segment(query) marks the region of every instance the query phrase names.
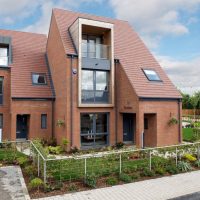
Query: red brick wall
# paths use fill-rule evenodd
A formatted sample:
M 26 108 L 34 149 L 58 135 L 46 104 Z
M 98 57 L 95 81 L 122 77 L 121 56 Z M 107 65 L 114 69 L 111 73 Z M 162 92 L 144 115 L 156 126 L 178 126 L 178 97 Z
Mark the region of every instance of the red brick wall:
M 10 90 L 10 82 L 11 84 L 10 75 L 10 70 L 8 69 L 0 69 L 0 77 L 4 77 L 3 88 L 3 105 L 0 105 L 0 113 L 4 114 L 3 115 L 3 140 L 9 139 L 10 137 Z
M 28 137 L 29 139 L 38 138 L 50 139 L 52 135 L 52 102 L 50 101 L 32 101 L 12 100 L 11 109 L 12 115 L 11 113 L 12 118 L 11 123 L 11 139 L 14 140 L 16 139 L 16 120 L 17 114 L 23 114 L 30 115 Z M 47 114 L 47 129 L 41 129 L 41 114 Z

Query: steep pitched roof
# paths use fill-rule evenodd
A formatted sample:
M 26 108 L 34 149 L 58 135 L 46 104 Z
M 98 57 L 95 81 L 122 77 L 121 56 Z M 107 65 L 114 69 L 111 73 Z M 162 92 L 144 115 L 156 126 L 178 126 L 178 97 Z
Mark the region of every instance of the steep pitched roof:
M 55 17 L 64 47 L 65 47 L 66 54 L 76 54 L 72 41 L 69 35 L 68 28 L 78 17 L 107 22 L 114 24 L 114 54 L 115 58 L 119 59 L 122 66 L 130 82 L 138 97 L 153 98 L 181 98 L 181 95 L 172 83 L 158 63 L 150 52 L 136 33 L 129 24 L 125 21 L 113 19 L 75 12 L 68 11 L 60 9 L 53 9 L 53 14 Z M 142 68 L 155 70 L 159 75 L 163 82 L 152 82 L 148 81 L 142 70 Z
M 46 44 L 47 40 L 46 35 L 30 33 L 14 31 L 4 30 L 0 30 L 0 36 L 8 36 L 12 38 L 12 57 L 13 63 L 10 65 L 11 69 L 11 98 L 49 98 L 53 97 L 51 86 L 50 74 L 49 74 L 47 65 L 45 57 L 46 49 Z M 32 77 L 31 72 L 40 73 L 45 73 L 47 78 L 47 85 L 32 85 Z

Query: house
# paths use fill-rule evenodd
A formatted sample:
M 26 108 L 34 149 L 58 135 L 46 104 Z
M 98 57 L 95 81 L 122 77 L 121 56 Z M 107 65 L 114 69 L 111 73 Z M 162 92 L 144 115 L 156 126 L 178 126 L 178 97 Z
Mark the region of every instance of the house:
M 58 9 L 53 9 L 49 31 L 48 38 L 43 35 L 39 34 L 0 30 L 0 99 L 1 103 L 0 110 L 0 127 L 2 131 L 3 139 L 13 139 L 27 138 L 31 139 L 37 137 L 49 139 L 53 137 L 60 143 L 64 137 L 68 139 L 71 147 L 86 148 L 93 148 L 116 144 L 118 142 L 123 142 L 127 144 L 134 144 L 139 147 L 148 146 L 159 146 L 176 144 L 182 141 L 180 123 L 169 124 L 172 120 L 176 122 L 181 121 L 181 96 L 158 63 L 131 26 L 125 21 L 113 19 Z

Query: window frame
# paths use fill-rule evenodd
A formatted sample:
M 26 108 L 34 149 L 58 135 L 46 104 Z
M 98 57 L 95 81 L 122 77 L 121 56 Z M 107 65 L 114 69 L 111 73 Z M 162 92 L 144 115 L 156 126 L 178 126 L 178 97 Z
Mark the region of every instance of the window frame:
M 47 114 L 41 114 L 41 129 L 47 129 Z M 43 119 L 45 119 L 44 123 L 45 121 L 44 125 L 46 126 L 43 126 Z M 43 118 L 44 117 L 46 118 Z
M 108 146 L 109 144 L 110 135 L 109 126 L 109 121 L 110 113 L 108 112 L 81 112 L 80 115 L 80 144 L 81 148 L 96 148 L 104 146 Z M 81 116 L 85 114 L 89 114 L 88 115 L 92 114 L 93 115 L 92 122 L 93 126 L 92 124 L 93 133 L 91 134 L 90 135 L 94 137 L 93 140 L 92 145 L 82 145 L 81 138 L 81 137 L 89 135 L 86 133 L 81 133 Z M 107 119 L 106 120 L 107 128 L 107 132 L 101 133 L 94 132 L 96 131 L 96 125 L 97 121 L 96 116 L 97 115 L 99 114 L 105 114 Z M 106 144 L 101 145 L 97 144 L 96 145 L 95 136 L 106 136 Z
M 144 68 L 142 68 L 142 70 L 148 81 L 155 82 L 163 82 L 156 70 L 152 69 Z M 148 74 L 144 71 L 148 71 L 146 70 L 155 72 L 156 76 L 160 79 L 158 80 L 154 80 L 153 78 L 153 80 L 149 78 Z
M 4 120 L 3 119 L 3 113 L 0 113 L 0 119 L 2 119 L 2 123 L 1 124 L 0 122 L 0 129 L 3 129 L 4 126 L 3 125 Z M 1 125 L 2 124 L 2 126 Z
M 0 100 L 0 106 L 2 106 L 4 102 L 4 77 L 0 76 L 0 79 L 2 79 L 2 95 L 0 92 L 0 96 L 2 96 L 2 103 Z
M 105 104 L 109 103 L 109 77 L 110 79 L 109 71 L 105 70 L 95 70 L 87 69 L 83 69 L 82 68 L 81 73 L 84 71 L 90 71 L 92 72 L 92 76 L 93 90 L 90 90 L 82 89 L 83 78 L 82 77 L 81 84 L 81 103 L 84 104 L 103 104 L 101 103 Z M 97 91 L 97 72 L 105 72 L 106 74 L 106 83 L 107 89 L 105 90 L 100 90 L 98 89 Z M 84 101 L 82 100 L 82 96 L 84 92 L 89 92 L 93 93 L 93 98 L 94 100 L 92 101 Z M 107 100 L 105 101 L 97 101 L 96 99 L 99 97 L 95 94 L 99 92 L 105 92 L 107 95 Z
M 32 85 L 47 85 L 47 77 L 46 73 L 39 73 L 33 72 L 31 73 Z M 35 75 L 44 76 L 45 80 L 44 78 L 45 82 L 46 83 L 34 83 L 33 75 L 34 76 Z

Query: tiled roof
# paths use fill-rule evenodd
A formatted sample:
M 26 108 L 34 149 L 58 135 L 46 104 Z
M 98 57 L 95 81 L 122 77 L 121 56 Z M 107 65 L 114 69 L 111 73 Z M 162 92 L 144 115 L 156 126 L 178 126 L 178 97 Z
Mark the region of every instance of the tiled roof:
M 52 88 L 51 90 L 50 74 L 49 74 L 45 56 L 46 50 L 46 44 L 47 40 L 46 35 L 30 33 L 14 31 L 4 30 L 0 30 L 0 36 L 10 36 L 12 39 L 12 57 L 13 63 L 10 65 L 11 69 L 11 97 L 18 98 L 49 98 L 53 97 Z M 47 78 L 47 85 L 32 85 L 32 79 L 31 72 L 41 73 L 45 73 Z
M 76 54 L 72 41 L 69 35 L 68 29 L 71 24 L 79 17 L 107 22 L 114 24 L 114 54 L 115 58 L 119 59 L 122 66 L 130 82 L 138 97 L 153 98 L 181 98 L 180 94 L 176 88 L 169 79 L 163 70 L 150 52 L 136 33 L 129 24 L 125 21 L 113 19 L 80 13 L 68 11 L 60 9 L 53 9 L 53 14 L 55 17 L 66 52 L 66 54 Z M 149 68 L 155 70 L 159 75 L 163 82 L 152 82 L 148 81 L 143 72 L 142 68 L 148 69 Z

